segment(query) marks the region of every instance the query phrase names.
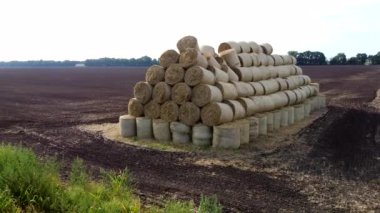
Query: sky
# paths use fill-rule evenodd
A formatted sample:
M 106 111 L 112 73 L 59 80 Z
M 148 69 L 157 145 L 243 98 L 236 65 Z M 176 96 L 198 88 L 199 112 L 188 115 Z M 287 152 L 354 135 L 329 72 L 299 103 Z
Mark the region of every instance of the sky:
M 302 52 L 307 50 L 324 52 L 328 59 L 343 51 L 349 57 L 354 56 L 358 53 L 375 54 L 380 51 L 380 0 L 374 0 L 272 0 L 221 0 L 215 1 L 205 0 L 53 0 L 0 0 L 0 61 L 21 60 L 83 60 L 91 58 L 111 57 L 118 58 L 138 58 L 146 55 L 157 59 L 166 49 L 175 49 L 177 41 L 184 36 L 191 35 L 197 37 L 199 45 L 211 45 L 216 49 L 221 42 L 232 41 L 254 41 L 258 43 L 271 43 L 276 54 L 286 54 L 290 49 Z

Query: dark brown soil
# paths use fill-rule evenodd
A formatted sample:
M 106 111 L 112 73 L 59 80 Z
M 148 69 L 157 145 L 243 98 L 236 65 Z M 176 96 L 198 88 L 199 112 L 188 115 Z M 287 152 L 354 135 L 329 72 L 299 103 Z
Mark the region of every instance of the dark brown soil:
M 308 198 L 301 190 L 303 186 L 285 174 L 277 176 L 264 171 L 245 170 L 234 167 L 196 165 L 187 159 L 199 158 L 200 153 L 182 153 L 164 152 L 140 148 L 108 140 L 99 135 L 90 134 L 77 130 L 76 125 L 110 122 L 117 122 L 118 116 L 126 113 L 128 100 L 132 94 L 134 83 L 144 79 L 145 69 L 127 68 L 78 68 L 74 69 L 0 69 L 0 141 L 26 146 L 31 148 L 42 156 L 56 156 L 63 161 L 63 176 L 66 175 L 71 161 L 76 157 L 84 159 L 90 166 L 91 171 L 96 175 L 99 168 L 114 169 L 128 168 L 135 178 L 138 192 L 145 202 L 161 202 L 163 197 L 175 197 L 182 199 L 193 199 L 197 201 L 201 194 L 216 194 L 227 211 L 240 211 L 247 212 L 288 210 L 289 211 L 318 211 L 331 209 L 310 202 Z M 302 132 L 301 137 L 320 135 L 319 139 L 310 141 L 311 152 L 305 157 L 325 158 L 319 153 L 324 152 L 329 153 L 329 159 L 342 161 L 344 166 L 352 167 L 363 166 L 359 163 L 369 155 L 368 165 L 373 175 L 379 175 L 378 167 L 371 165 L 376 162 L 379 145 L 377 141 L 373 144 L 372 135 L 367 136 L 368 132 L 374 131 L 376 119 L 366 122 L 370 116 L 363 117 L 361 113 L 347 112 L 346 108 L 354 106 L 362 106 L 371 99 L 380 82 L 380 67 L 349 66 L 305 67 L 304 73 L 310 75 L 312 79 L 321 83 L 321 91 L 328 95 L 332 105 L 342 107 L 332 110 L 314 126 L 306 129 Z M 295 167 L 312 172 L 319 170 L 299 161 Z M 358 134 L 347 135 L 341 138 L 337 136 L 353 129 L 359 130 Z M 363 151 L 350 162 L 350 156 L 358 149 Z M 279 158 L 289 157 L 289 153 L 283 153 Z M 365 145 L 356 142 L 365 138 Z M 289 158 L 298 159 L 299 155 L 295 154 Z M 258 161 L 256 166 L 266 167 Z M 348 147 L 337 152 L 341 147 Z M 349 122 L 353 125 L 343 125 Z

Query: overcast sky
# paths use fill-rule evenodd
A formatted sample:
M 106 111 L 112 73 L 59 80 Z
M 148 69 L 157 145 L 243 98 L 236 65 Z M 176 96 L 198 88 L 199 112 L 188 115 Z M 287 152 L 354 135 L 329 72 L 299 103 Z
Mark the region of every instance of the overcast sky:
M 271 43 L 276 54 L 285 54 L 290 50 L 304 51 L 308 50 L 324 52 L 328 59 L 340 52 L 344 52 L 349 57 L 359 52 L 375 54 L 380 50 L 380 1 L 376 0 L 274 0 L 222 0 L 216 1 L 196 0 L 52 0 L 0 0 L 0 61 L 49 59 L 58 60 L 81 60 L 89 58 L 111 57 L 124 58 L 140 57 L 146 55 L 156 58 L 165 50 L 175 48 L 177 40 L 186 35 L 195 35 L 201 45 L 211 45 L 216 48 L 223 41 L 255 41 L 259 43 Z

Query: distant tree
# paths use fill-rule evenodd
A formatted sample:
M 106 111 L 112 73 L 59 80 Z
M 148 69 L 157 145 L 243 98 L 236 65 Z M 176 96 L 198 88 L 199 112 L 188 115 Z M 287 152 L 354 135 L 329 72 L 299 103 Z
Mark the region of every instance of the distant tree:
M 380 63 L 380 52 L 376 53 L 378 54 L 372 56 L 371 59 L 372 64 L 375 65 L 379 65 Z
M 359 63 L 359 61 L 357 57 L 352 57 L 347 60 L 347 64 L 352 65 L 358 65 Z
M 347 63 L 346 55 L 343 53 L 339 53 L 331 59 L 330 62 L 331 65 L 343 65 Z
M 298 51 L 288 51 L 288 55 L 295 57 L 297 57 L 298 53 Z
M 356 56 L 358 63 L 358 64 L 362 65 L 365 64 L 366 61 L 368 57 L 366 53 L 358 53 Z
M 315 51 L 316 52 L 308 51 L 304 51 L 306 52 L 298 53 L 297 56 L 297 63 L 300 65 L 325 65 L 326 63 L 326 59 L 325 55 L 321 52 Z

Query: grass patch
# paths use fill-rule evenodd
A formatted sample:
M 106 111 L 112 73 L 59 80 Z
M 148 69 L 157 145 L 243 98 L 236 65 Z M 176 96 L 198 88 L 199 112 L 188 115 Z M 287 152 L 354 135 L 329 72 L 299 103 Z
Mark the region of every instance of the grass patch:
M 201 197 L 200 207 L 196 207 L 192 201 L 188 202 L 170 201 L 162 208 L 155 206 L 147 208 L 142 208 L 140 200 L 133 192 L 133 184 L 128 170 L 117 171 L 102 171 L 100 180 L 94 181 L 86 171 L 86 167 L 81 159 L 75 159 L 72 165 L 69 181 L 66 183 L 62 182 L 59 177 L 59 165 L 53 160 L 40 161 L 32 151 L 27 149 L 5 145 L 0 145 L 0 212 L 105 212 L 163 212 L 167 213 L 174 212 L 178 213 L 185 212 L 221 212 L 221 206 L 215 197 Z

